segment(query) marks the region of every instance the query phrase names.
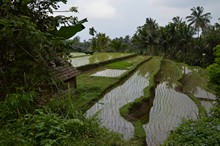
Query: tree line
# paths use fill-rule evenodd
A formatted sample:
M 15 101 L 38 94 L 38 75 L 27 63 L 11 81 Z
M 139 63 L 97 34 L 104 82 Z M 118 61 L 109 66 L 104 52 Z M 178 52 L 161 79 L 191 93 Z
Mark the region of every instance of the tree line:
M 94 51 L 124 52 L 132 52 L 145 55 L 162 55 L 167 58 L 180 62 L 183 62 L 192 65 L 196 65 L 205 67 L 212 63 L 214 59 L 213 52 L 213 48 L 220 43 L 220 23 L 210 24 L 211 17 L 211 13 L 205 13 L 203 7 L 198 6 L 191 9 L 190 8 L 191 14 L 184 19 L 178 16 L 174 17 L 171 22 L 164 26 L 160 26 L 153 18 L 146 18 L 146 21 L 144 25 L 138 27 L 135 33 L 132 37 L 128 36 L 117 38 L 111 39 L 104 33 L 93 33 L 93 37 L 87 41 L 81 42 L 79 37 L 68 42 L 70 43 L 77 44 L 76 50 L 79 51 L 84 49 L 88 49 Z

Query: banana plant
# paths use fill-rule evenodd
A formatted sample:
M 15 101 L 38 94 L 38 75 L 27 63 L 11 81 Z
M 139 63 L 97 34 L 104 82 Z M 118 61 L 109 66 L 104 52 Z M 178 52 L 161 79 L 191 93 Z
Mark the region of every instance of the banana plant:
M 77 23 L 70 26 L 61 26 L 61 28 L 57 31 L 56 35 L 59 37 L 63 37 L 64 39 L 68 39 L 72 37 L 77 33 L 81 31 L 85 28 L 83 24 L 83 23 L 88 22 L 86 18 L 82 20 L 77 22 Z

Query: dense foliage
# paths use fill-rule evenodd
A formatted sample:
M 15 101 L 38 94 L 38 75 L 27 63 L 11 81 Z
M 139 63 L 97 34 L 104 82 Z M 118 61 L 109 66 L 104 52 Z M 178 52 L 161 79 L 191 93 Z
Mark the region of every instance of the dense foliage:
M 83 28 L 82 23 L 86 22 L 86 20 L 78 21 L 76 17 L 70 17 L 58 16 L 56 17 L 48 15 L 53 13 L 53 9 L 57 9 L 59 7 L 57 3 L 62 2 L 66 3 L 66 0 L 57 0 L 39 1 L 31 0 L 19 1 L 3 0 L 0 6 L 0 73 L 0 93 L 1 93 L 0 97 L 5 97 L 9 93 L 13 93 L 20 92 L 19 90 L 29 91 L 35 89 L 37 87 L 45 89 L 43 86 L 48 86 L 51 82 L 50 74 L 48 66 L 49 62 L 54 60 L 55 57 L 59 56 L 63 56 L 65 51 L 64 48 L 66 35 L 64 35 L 66 29 L 70 29 L 75 32 L 79 31 Z M 66 25 L 69 27 L 63 27 L 59 30 L 56 28 L 61 25 Z M 73 11 L 77 11 L 74 7 L 70 9 Z
M 215 63 L 209 66 L 209 69 L 208 67 L 210 74 L 210 81 L 213 85 L 214 84 L 217 96 L 219 97 L 218 100 L 220 100 L 220 45 L 219 45 L 214 48 L 215 52 L 214 55 L 216 56 L 215 61 Z
M 171 132 L 171 134 L 164 144 L 165 146 L 188 145 L 197 145 L 199 146 L 204 145 L 208 146 L 219 145 L 220 143 L 220 138 L 219 131 L 220 133 L 220 128 L 219 123 L 220 125 L 220 121 L 219 117 L 213 117 L 211 114 L 210 117 L 206 118 L 202 118 L 195 121 L 186 121 L 182 124 L 173 132 Z
M 92 145 L 126 145 L 119 135 L 108 131 L 100 127 L 98 121 L 93 118 L 87 118 L 82 113 L 78 113 L 74 110 L 73 93 L 68 93 L 61 86 L 68 87 L 62 83 L 58 82 L 51 72 L 50 61 L 55 62 L 57 57 L 61 57 L 65 56 L 68 48 L 65 40 L 84 28 L 82 24 L 88 20 L 84 19 L 80 21 L 75 17 L 54 16 L 50 14 L 59 7 L 57 2 L 62 2 L 66 3 L 66 0 L 22 0 L 18 1 L 4 0 L 0 0 L 0 145 L 16 145 L 20 146 L 27 145 Z M 50 98 L 52 90 L 56 90 L 57 96 L 53 96 L 50 102 Z M 76 8 L 72 7 L 70 11 L 77 12 Z M 49 97 L 45 96 L 49 93 Z
M 15 145 L 19 146 L 28 145 L 48 146 L 55 145 L 81 145 L 85 146 L 89 145 L 90 146 L 95 145 L 93 146 L 114 145 L 127 145 L 122 142 L 119 136 L 115 134 L 115 135 L 105 129 L 99 127 L 98 121 L 95 119 L 89 119 L 82 116 L 79 120 L 79 118 L 64 119 L 56 114 L 52 113 L 45 113 L 41 110 L 36 110 L 34 114 L 28 114 L 23 117 L 16 120 L 12 121 L 1 128 L 0 135 L 0 145 Z

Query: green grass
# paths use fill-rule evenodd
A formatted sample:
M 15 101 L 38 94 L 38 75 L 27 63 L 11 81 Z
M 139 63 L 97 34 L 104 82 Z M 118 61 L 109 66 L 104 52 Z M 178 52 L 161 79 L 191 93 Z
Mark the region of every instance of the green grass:
M 145 131 L 143 127 L 143 123 L 139 120 L 133 123 L 133 124 L 135 128 L 134 135 L 134 136 L 133 140 L 137 142 L 137 144 L 138 142 L 140 146 L 141 145 L 145 144 L 146 140 L 145 142 L 146 136 L 146 135 Z
M 116 78 L 98 77 L 90 76 L 90 74 L 83 74 L 79 76 L 78 75 L 77 81 L 77 85 L 78 83 L 77 91 L 79 94 L 79 96 L 76 101 L 77 105 L 77 109 L 78 108 L 84 111 L 88 109 L 89 108 L 91 104 L 95 104 L 95 102 L 97 102 L 98 98 L 99 100 L 101 96 L 104 91 L 111 85 L 115 83 L 120 79 Z

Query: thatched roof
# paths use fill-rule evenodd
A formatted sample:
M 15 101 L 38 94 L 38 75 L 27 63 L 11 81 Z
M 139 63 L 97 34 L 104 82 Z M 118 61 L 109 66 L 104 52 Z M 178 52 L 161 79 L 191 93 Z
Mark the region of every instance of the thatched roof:
M 56 62 L 54 68 L 53 66 L 54 73 L 55 71 L 55 76 L 59 77 L 57 78 L 64 82 L 70 79 L 75 77 L 81 73 L 68 62 L 63 59 L 59 58 L 60 59 L 56 59 Z M 60 65 L 57 65 L 58 64 Z

